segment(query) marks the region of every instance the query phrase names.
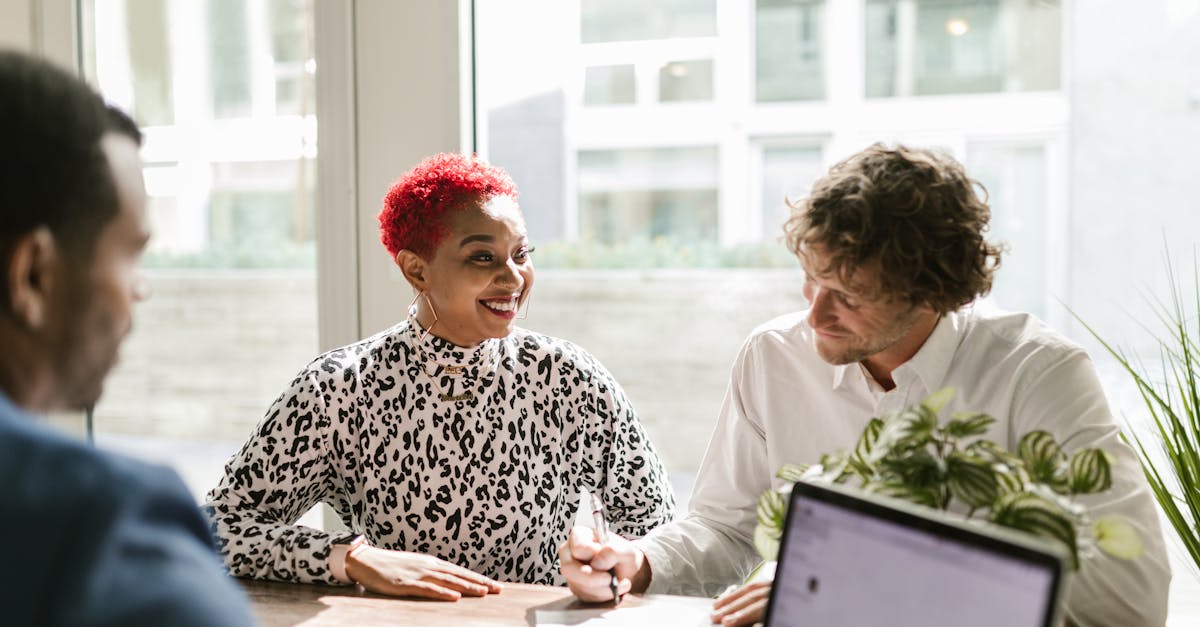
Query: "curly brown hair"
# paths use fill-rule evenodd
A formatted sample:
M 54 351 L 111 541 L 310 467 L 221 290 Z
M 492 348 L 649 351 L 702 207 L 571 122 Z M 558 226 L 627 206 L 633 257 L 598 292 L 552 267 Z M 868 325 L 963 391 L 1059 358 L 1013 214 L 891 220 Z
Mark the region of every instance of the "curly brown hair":
M 834 276 L 848 286 L 858 269 L 866 266 L 879 269 L 877 286 L 854 286 L 874 296 L 889 296 L 928 306 L 941 314 L 953 311 L 988 293 L 1005 247 L 984 240 L 990 215 L 983 186 L 967 176 L 962 166 L 949 156 L 930 149 L 875 144 L 833 166 L 827 174 L 814 183 L 811 193 L 799 202 L 789 204 L 793 212 L 783 228 L 788 248 L 800 258 L 814 245 L 819 247 L 827 265 L 812 270 L 823 276 Z

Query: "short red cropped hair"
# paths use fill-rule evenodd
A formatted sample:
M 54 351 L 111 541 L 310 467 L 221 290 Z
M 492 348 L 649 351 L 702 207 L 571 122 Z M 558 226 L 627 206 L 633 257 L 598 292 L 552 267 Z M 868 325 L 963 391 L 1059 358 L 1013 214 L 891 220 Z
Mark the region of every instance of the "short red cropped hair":
M 469 201 L 485 200 L 500 195 L 517 198 L 516 185 L 505 171 L 477 157 L 454 153 L 441 153 L 427 158 L 392 184 L 384 199 L 383 207 L 378 216 L 382 242 L 394 259 L 400 250 L 408 249 L 426 259 L 431 259 L 436 248 L 448 234 L 446 223 L 449 214 L 466 206 Z

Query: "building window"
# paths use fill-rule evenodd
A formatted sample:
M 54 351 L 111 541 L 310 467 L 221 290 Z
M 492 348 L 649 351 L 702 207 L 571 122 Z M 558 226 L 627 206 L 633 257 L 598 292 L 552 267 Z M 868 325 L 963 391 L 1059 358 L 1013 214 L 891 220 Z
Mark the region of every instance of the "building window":
M 651 2 L 640 0 L 581 0 L 580 21 L 581 42 L 588 43 L 647 40 L 659 39 L 712 36 L 716 34 L 716 0 L 658 0 Z
M 659 102 L 709 101 L 713 100 L 713 64 L 711 60 L 692 60 L 688 61 L 671 61 L 662 66 L 659 72 Z
M 761 145 L 762 164 L 760 210 L 761 226 L 759 236 L 764 241 L 774 241 L 782 235 L 782 226 L 790 214 L 789 204 L 798 201 L 807 194 L 811 185 L 823 172 L 823 160 L 821 147 L 809 144 L 765 143 Z
M 968 145 L 965 164 L 969 173 L 985 187 L 992 214 L 988 239 L 1007 244 L 1006 259 L 1016 261 L 1003 264 L 989 297 L 1005 310 L 1030 312 L 1045 318 L 1047 314 L 1048 273 L 1051 268 L 1047 261 L 1047 230 L 1051 215 L 1048 191 L 1046 149 L 1042 142 L 1001 141 L 997 142 L 973 142 Z
M 686 147 L 581 151 L 578 156 L 580 207 L 579 229 L 580 239 L 609 245 L 633 243 L 687 244 L 714 243 L 717 237 L 717 194 L 715 186 L 717 162 L 716 147 Z
M 824 0 L 757 0 L 755 15 L 755 95 L 758 102 L 818 100 L 824 98 L 823 69 L 823 36 Z
M 317 124 L 312 99 L 315 68 L 312 36 L 313 0 L 208 1 L 90 0 L 81 3 L 84 66 L 101 93 L 134 116 L 145 136 L 142 154 L 152 236 L 142 264 L 154 297 L 139 305 L 133 330 L 94 413 L 98 444 L 175 466 L 198 497 L 215 485 L 223 462 L 236 450 L 295 371 L 315 354 L 317 346 L 314 213 L 314 194 Z M 254 363 L 253 367 L 231 376 L 230 363 Z
M 1024 0 L 867 0 L 865 8 L 865 48 L 866 96 L 878 97 L 1058 90 L 1060 80 L 1061 8 L 1058 2 L 1031 2 Z

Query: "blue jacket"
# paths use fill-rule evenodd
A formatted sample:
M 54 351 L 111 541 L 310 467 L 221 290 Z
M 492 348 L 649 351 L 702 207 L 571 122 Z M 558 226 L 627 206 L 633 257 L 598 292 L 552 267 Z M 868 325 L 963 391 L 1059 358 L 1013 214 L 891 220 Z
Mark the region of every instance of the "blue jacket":
M 244 595 L 216 558 L 206 522 L 177 474 L 166 469 L 107 454 L 45 429 L 0 393 L 0 541 L 5 544 L 0 563 L 0 623 L 7 626 L 200 626 L 253 624 Z

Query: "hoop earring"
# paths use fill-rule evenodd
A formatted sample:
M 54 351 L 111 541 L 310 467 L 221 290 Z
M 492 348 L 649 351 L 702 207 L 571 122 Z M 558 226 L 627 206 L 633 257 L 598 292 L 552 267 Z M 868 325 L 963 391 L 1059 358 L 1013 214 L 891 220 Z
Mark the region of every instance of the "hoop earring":
M 408 307 L 408 316 L 419 328 L 420 324 L 417 318 L 417 300 L 423 297 L 429 310 L 434 317 L 433 321 L 420 337 L 419 343 L 423 343 L 437 323 L 439 319 L 430 299 L 425 291 L 421 291 L 416 294 Z
M 519 314 L 514 318 L 518 320 L 523 320 L 527 318 L 529 313 L 532 297 L 532 292 L 527 292 L 524 305 L 524 314 L 517 313 Z

